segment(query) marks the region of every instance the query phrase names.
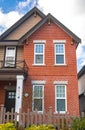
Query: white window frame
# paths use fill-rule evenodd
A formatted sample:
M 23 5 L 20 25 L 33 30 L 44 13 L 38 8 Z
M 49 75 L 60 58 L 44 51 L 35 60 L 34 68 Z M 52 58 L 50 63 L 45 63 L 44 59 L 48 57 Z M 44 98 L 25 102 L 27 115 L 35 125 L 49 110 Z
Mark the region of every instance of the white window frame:
M 5 58 L 5 62 L 4 60 L 5 64 L 4 63 L 5 67 L 14 67 L 15 65 L 16 52 L 16 47 L 14 46 L 7 46 L 6 49 Z M 8 51 L 7 53 L 8 48 L 11 48 L 9 49 L 14 48 L 15 52 L 14 51 L 14 56 L 9 55 L 11 56 L 7 56 L 8 54 L 7 55 Z M 8 58 L 14 57 L 14 60 L 12 64 L 12 61 L 7 62 L 9 63 L 7 66 L 6 59 L 8 57 L 10 57 Z
M 62 114 L 67 112 L 67 98 L 66 85 L 64 84 L 59 84 L 55 85 L 55 113 L 59 113 L 58 112 Z M 56 100 L 58 99 L 65 99 L 65 111 L 57 111 L 57 101 Z M 56 94 L 57 90 L 57 86 L 64 86 L 65 88 L 65 97 L 57 97 Z
M 55 52 L 55 65 L 65 65 L 66 63 L 65 64 L 65 43 L 56 43 L 54 44 Z M 64 57 L 64 62 L 62 63 L 57 63 L 56 60 L 56 55 L 63 55 Z M 56 45 L 63 45 L 63 50 L 64 52 L 62 53 L 56 53 Z
M 42 99 L 42 110 L 37 112 L 43 112 L 44 108 L 44 85 L 39 84 L 35 84 L 34 86 L 33 84 L 33 96 L 32 100 L 33 98 L 32 107 L 32 111 L 36 111 L 34 109 L 34 99 Z M 42 86 L 42 97 L 34 97 L 34 87 L 37 86 Z
M 39 43 L 39 42 L 35 43 L 34 44 L 34 65 L 45 65 L 44 58 L 45 60 L 45 53 L 44 55 L 45 51 L 45 46 L 43 42 Z M 35 52 L 36 48 L 36 45 L 43 45 L 43 53 L 37 53 Z M 42 55 L 43 57 L 43 63 L 36 63 L 36 55 Z

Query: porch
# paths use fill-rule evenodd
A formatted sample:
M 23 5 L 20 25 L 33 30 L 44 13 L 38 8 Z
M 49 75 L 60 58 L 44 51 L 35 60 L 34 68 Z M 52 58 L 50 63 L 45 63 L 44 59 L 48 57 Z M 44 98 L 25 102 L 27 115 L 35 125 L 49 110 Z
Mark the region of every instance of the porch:
M 11 111 L 12 106 L 13 107 L 17 113 L 20 110 L 18 109 L 22 107 L 22 97 L 24 84 L 24 80 L 27 78 L 28 74 L 28 67 L 25 61 L 26 60 L 21 61 L 19 60 L 14 63 L 16 64 L 10 64 L 9 62 L 8 66 L 5 66 L 3 61 L 0 61 L 0 104 L 4 104 L 7 110 Z

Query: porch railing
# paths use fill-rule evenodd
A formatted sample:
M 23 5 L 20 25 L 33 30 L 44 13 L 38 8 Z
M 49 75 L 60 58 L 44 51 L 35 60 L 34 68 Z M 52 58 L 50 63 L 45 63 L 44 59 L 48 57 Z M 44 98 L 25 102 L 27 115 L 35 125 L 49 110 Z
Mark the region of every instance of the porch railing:
M 1 60 L 0 61 L 0 70 L 9 69 L 15 69 L 22 70 L 28 72 L 28 67 L 25 60 L 18 60 L 14 62 L 13 63 L 8 61 L 6 65 L 5 62 Z

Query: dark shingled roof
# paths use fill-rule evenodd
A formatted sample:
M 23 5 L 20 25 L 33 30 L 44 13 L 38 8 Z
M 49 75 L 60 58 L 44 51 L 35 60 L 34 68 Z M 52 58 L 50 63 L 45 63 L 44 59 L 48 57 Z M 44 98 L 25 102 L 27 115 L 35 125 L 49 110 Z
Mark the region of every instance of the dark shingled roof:
M 14 30 L 19 26 L 21 25 L 19 24 L 21 24 L 34 13 L 35 10 L 42 18 L 42 20 L 31 29 L 18 40 L 19 43 L 23 42 L 24 40 L 32 34 L 38 29 L 46 22 L 47 22 L 49 18 L 52 22 L 53 22 L 63 30 L 70 36 L 71 36 L 74 41 L 75 39 L 75 41 L 77 44 L 77 46 L 79 42 L 80 44 L 81 40 L 79 37 L 78 37 L 71 31 L 65 26 L 54 17 L 50 14 L 49 13 L 46 17 L 38 8 L 35 7 L 30 11 L 18 21 L 11 27 L 5 32 L 0 36 L 0 41 L 5 41 L 4 38 L 5 38 Z
M 77 43 L 77 44 L 81 42 L 81 39 L 78 37 L 71 31 L 60 22 L 54 17 L 49 13 L 49 14 L 36 25 L 23 36 L 19 39 L 20 42 L 24 40 L 28 37 L 38 29 L 49 19 L 53 20 L 51 21 L 53 22 L 57 25 L 63 30 L 67 33 L 69 34 L 67 35 L 70 35 Z

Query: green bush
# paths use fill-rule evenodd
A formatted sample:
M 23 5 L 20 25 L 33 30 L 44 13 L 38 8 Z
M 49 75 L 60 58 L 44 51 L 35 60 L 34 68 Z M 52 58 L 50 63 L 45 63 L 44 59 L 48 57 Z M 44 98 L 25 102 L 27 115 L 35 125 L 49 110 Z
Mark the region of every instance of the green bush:
M 30 126 L 32 127 L 28 127 L 24 130 L 55 130 L 54 126 L 52 125 L 37 125 L 39 126 L 34 125 Z
M 16 130 L 13 123 L 7 123 L 5 124 L 0 124 L 0 130 Z
M 72 118 L 72 130 L 85 130 L 85 118 Z

